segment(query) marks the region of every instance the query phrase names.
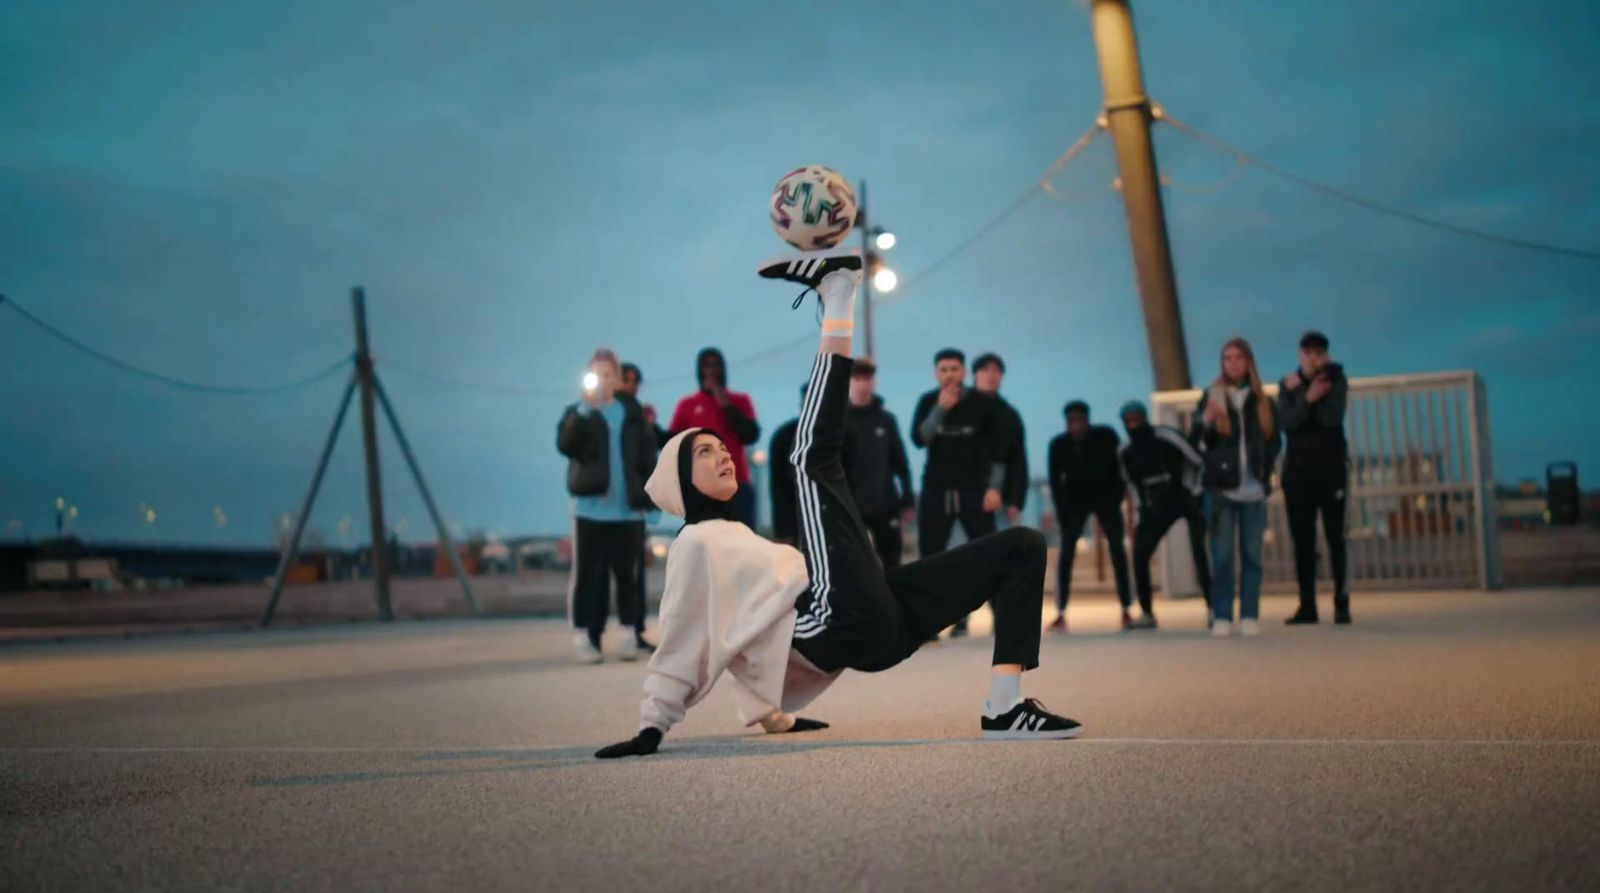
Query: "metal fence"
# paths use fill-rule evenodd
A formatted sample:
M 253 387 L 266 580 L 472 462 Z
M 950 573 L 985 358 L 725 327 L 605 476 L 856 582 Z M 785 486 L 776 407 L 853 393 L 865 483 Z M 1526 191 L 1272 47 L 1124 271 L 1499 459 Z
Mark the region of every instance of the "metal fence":
M 1499 587 L 1499 547 L 1484 383 L 1474 372 L 1447 372 L 1351 379 L 1345 428 L 1350 448 L 1350 490 L 1347 503 L 1349 580 L 1352 588 Z M 1294 587 L 1293 549 L 1276 471 L 1263 552 L 1265 586 L 1279 590 Z M 1173 529 L 1161 549 L 1163 591 L 1169 595 L 1194 594 L 1197 588 L 1182 529 Z M 1202 391 L 1159 392 L 1152 396 L 1153 420 L 1188 431 Z M 1320 580 L 1328 579 L 1326 549 L 1319 530 Z M 1267 393 L 1275 398 L 1277 387 L 1268 385 Z

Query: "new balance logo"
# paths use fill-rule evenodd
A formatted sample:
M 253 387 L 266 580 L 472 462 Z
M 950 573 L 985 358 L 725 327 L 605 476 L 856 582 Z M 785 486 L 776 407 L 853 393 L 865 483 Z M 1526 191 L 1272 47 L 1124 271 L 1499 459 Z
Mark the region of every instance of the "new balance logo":
M 1009 729 L 1011 731 L 1036 731 L 1040 729 L 1045 722 L 1045 717 L 1036 715 L 1031 716 L 1025 713 L 1020 713 Z

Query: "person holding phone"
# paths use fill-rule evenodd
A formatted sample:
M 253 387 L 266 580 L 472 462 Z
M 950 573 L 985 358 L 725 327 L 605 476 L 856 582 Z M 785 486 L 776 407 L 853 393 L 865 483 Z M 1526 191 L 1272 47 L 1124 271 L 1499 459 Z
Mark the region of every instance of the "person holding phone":
M 658 449 L 656 437 L 636 399 L 617 388 L 621 376 L 617 356 L 607 348 L 596 349 L 584 378 L 581 399 L 565 410 L 557 426 L 557 450 L 569 460 L 567 488 L 575 500 L 570 612 L 575 632 L 574 647 L 580 661 L 597 664 L 603 660 L 601 642 L 609 611 L 609 574 L 615 577 L 618 619 L 626 631 L 619 655 L 622 660 L 635 660 L 639 654 L 642 604 L 638 576 L 641 571 L 645 511 L 654 506 L 643 487 L 655 465 Z
M 1212 562 L 1212 636 L 1225 637 L 1233 633 L 1235 567 L 1238 571 L 1239 633 L 1248 637 L 1259 633 L 1259 602 L 1262 580 L 1262 553 L 1272 475 L 1280 445 L 1277 404 L 1266 396 L 1251 347 L 1245 339 L 1236 337 L 1226 342 L 1220 356 L 1220 375 L 1206 390 L 1197 407 L 1196 440 L 1203 448 L 1202 482 L 1210 497 L 1208 524 Z
M 1348 492 L 1348 447 L 1343 426 L 1349 385 L 1342 366 L 1329 358 L 1329 339 L 1319 331 L 1305 332 L 1299 344 L 1299 367 L 1282 380 L 1277 405 L 1288 440 L 1282 480 L 1291 534 L 1300 601 L 1298 610 L 1285 621 L 1288 625 L 1315 624 L 1319 620 L 1315 594 L 1317 570 L 1317 519 L 1320 514 L 1334 588 L 1335 624 L 1351 623 L 1346 547 L 1346 511 Z
M 733 499 L 733 510 L 740 520 L 754 528 L 756 521 L 756 500 L 746 448 L 758 442 L 761 430 L 749 395 L 728 389 L 727 365 L 723 353 L 715 347 L 705 347 L 697 354 L 696 376 L 700 388 L 694 393 L 683 397 L 676 406 L 669 429 L 672 433 L 692 428 L 706 428 L 716 433 L 728 447 L 732 455 L 739 488 Z

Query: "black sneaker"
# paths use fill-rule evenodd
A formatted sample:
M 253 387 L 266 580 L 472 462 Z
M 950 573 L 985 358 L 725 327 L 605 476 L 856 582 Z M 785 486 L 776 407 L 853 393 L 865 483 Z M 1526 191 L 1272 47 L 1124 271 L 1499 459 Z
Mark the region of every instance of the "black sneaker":
M 859 249 L 834 248 L 818 251 L 789 253 L 772 258 L 762 263 L 758 269 L 759 275 L 764 278 L 790 281 L 812 289 L 816 288 L 825 276 L 836 271 L 861 271 L 864 267 Z
M 647 640 L 641 632 L 637 636 L 637 646 L 639 651 L 646 654 L 654 653 L 656 649 L 655 645 Z
M 1336 603 L 1334 623 L 1338 625 L 1349 625 L 1352 621 L 1348 601 L 1341 603 Z
M 1311 611 L 1301 608 L 1296 611 L 1293 615 L 1285 620 L 1285 625 L 1310 625 L 1319 623 L 1319 618 L 1315 610 Z
M 1042 740 L 1075 738 L 1081 733 L 1082 726 L 1074 720 L 1052 714 L 1036 699 L 1028 698 L 998 717 L 982 716 L 981 723 L 983 738 L 993 740 Z

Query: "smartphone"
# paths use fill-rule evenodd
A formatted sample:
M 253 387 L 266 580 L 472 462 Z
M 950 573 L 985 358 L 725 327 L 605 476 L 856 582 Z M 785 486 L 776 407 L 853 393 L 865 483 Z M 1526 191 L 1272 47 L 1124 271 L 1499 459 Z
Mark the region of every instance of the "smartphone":
M 584 391 L 592 392 L 597 389 L 599 382 L 599 377 L 595 372 L 589 371 L 584 374 L 582 381 Z

